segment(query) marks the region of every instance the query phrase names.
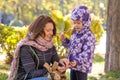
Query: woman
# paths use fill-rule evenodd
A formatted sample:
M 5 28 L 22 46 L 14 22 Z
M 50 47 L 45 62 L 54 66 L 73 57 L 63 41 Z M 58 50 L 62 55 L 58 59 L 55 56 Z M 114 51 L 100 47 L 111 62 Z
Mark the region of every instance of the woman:
M 15 80 L 24 80 L 36 78 L 38 80 L 39 76 L 40 78 L 43 77 L 43 80 L 48 80 L 50 79 L 46 78 L 47 76 L 47 72 L 48 72 L 44 66 L 45 62 L 47 62 L 49 64 L 53 63 L 54 61 L 59 62 L 59 59 L 54 45 L 53 44 L 52 39 L 54 35 L 55 37 L 56 31 L 56 29 L 54 21 L 48 16 L 46 15 L 40 15 L 32 22 L 28 29 L 28 34 L 26 39 L 22 40 L 19 42 L 15 51 L 14 58 L 11 67 L 11 72 L 9 78 L 8 76 L 8 80 L 13 80 L 15 77 Z M 19 63 L 17 66 L 18 61 Z M 14 71 L 17 70 L 17 72 Z

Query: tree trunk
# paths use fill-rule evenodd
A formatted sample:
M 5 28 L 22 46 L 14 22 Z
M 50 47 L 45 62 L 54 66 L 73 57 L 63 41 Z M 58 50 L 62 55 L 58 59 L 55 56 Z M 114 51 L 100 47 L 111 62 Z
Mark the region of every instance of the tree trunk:
M 117 71 L 120 70 L 120 0 L 108 0 L 108 4 L 107 19 L 107 41 L 106 45 L 107 45 L 106 49 L 105 62 L 105 72 L 113 71 Z

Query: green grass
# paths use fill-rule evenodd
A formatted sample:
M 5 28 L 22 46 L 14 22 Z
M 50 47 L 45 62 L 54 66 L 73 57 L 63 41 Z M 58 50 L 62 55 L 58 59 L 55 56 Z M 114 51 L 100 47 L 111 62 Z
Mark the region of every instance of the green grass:
M 88 79 L 89 80 L 97 80 L 97 78 L 93 76 L 89 76 Z
M 69 68 L 66 72 L 67 80 L 70 80 L 70 71 Z
M 4 73 L 1 73 L 0 71 L 0 80 L 7 80 L 8 74 Z
M 120 80 L 120 71 L 114 71 L 112 72 L 113 71 L 109 72 L 103 75 L 101 75 L 100 80 Z
M 99 63 L 104 62 L 104 59 L 102 55 L 99 54 L 101 53 L 96 53 L 94 56 L 94 63 Z
M 10 71 L 10 65 L 5 64 L 3 61 L 0 61 L 0 80 L 7 80 L 9 69 Z

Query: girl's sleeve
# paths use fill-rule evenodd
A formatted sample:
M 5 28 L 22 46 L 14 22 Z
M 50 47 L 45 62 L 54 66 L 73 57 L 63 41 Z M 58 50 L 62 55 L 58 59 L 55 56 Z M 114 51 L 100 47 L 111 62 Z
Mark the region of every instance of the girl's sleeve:
M 81 53 L 76 55 L 75 60 L 77 63 L 78 65 L 79 63 L 78 67 L 80 65 L 81 66 L 82 64 L 83 67 L 90 66 L 93 60 L 94 53 L 95 45 L 95 38 L 90 36 L 91 37 L 88 36 L 83 45 L 82 50 L 81 48 Z
M 66 38 L 62 43 L 63 46 L 67 48 L 69 47 L 69 44 L 70 40 Z
M 28 46 L 23 46 L 20 51 L 20 59 L 24 69 L 26 73 L 29 73 L 29 75 L 31 78 L 38 77 L 42 76 L 47 73 L 47 70 L 45 68 L 36 70 L 36 65 L 33 59 L 31 53 L 30 55 L 31 52 Z

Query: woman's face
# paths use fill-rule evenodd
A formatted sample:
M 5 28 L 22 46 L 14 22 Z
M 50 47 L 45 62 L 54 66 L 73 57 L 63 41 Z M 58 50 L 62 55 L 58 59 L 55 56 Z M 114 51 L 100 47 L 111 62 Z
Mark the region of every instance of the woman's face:
M 76 31 L 80 31 L 83 27 L 82 25 L 83 25 L 81 21 L 77 20 L 74 20 L 73 23 L 74 28 Z
M 48 41 L 50 41 L 51 40 L 53 36 L 53 32 L 54 26 L 53 24 L 49 22 L 49 23 L 46 24 L 44 28 L 44 32 L 45 34 L 44 39 Z

